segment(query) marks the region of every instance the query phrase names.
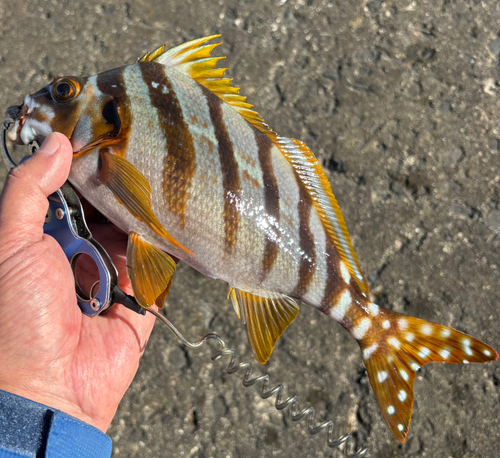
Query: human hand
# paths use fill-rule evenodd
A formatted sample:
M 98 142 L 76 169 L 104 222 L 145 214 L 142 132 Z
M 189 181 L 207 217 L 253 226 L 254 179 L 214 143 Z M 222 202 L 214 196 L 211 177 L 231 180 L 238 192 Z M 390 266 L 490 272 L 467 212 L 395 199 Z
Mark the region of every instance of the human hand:
M 10 172 L 0 199 L 0 349 L 0 389 L 13 393 L 60 410 L 106 431 L 126 390 L 134 377 L 154 323 L 153 315 L 141 316 L 117 304 L 105 315 L 92 318 L 82 314 L 77 304 L 72 270 L 62 249 L 53 238 L 43 233 L 43 226 L 48 205 L 47 197 L 61 186 L 68 177 L 72 158 L 72 146 L 64 135 L 56 133 L 49 136 L 37 153 Z M 126 236 L 109 223 L 92 228 L 94 237 L 104 245 L 118 270 L 121 289 L 130 294 L 131 290 L 126 273 Z

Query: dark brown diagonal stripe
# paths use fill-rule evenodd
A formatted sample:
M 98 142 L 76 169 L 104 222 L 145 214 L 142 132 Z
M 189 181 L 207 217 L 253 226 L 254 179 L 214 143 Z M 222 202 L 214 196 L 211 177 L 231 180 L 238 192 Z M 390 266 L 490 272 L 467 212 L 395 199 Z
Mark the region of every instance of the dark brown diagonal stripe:
M 166 76 L 162 65 L 149 62 L 140 62 L 139 65 L 142 73 L 142 77 L 148 88 L 152 106 L 156 108 L 160 126 L 165 135 L 167 149 L 168 153 L 165 159 L 162 188 L 168 204 L 170 211 L 180 216 L 181 227 L 185 222 L 185 214 L 186 204 L 189 197 L 189 189 L 191 181 L 195 174 L 196 166 L 196 156 L 192 137 L 183 115 L 182 107 L 176 95 L 169 78 Z
M 326 237 L 326 247 L 325 247 L 327 266 L 327 278 L 323 298 L 321 302 L 321 311 L 327 314 L 334 305 L 334 301 L 336 297 L 345 287 L 345 283 L 339 273 L 339 264 L 341 260 L 340 256 L 335 247 L 330 237 Z
M 304 252 L 299 271 L 299 280 L 291 296 L 300 298 L 306 294 L 308 288 L 314 277 L 316 268 L 315 255 L 314 237 L 310 229 L 309 223 L 311 210 L 313 206 L 312 199 L 297 174 L 296 176 L 297 182 L 299 189 L 299 201 L 297 206 L 297 210 L 299 215 L 299 227 L 300 249 Z
M 255 137 L 258 148 L 258 154 L 260 167 L 262 171 L 264 189 L 265 205 L 266 213 L 278 222 L 280 218 L 279 207 L 279 191 L 275 175 L 273 169 L 271 157 L 271 152 L 273 144 L 268 137 L 255 129 Z M 277 258 L 279 248 L 276 242 L 267 237 L 266 242 L 263 260 L 263 272 L 265 277 L 272 268 Z M 275 227 L 271 227 L 271 230 L 276 231 Z
M 125 159 L 129 140 L 129 136 L 133 119 L 128 95 L 126 89 L 123 75 L 124 67 L 112 70 L 97 75 L 96 82 L 97 87 L 100 92 L 112 98 L 111 104 L 107 103 L 102 109 L 103 119 L 93 119 L 94 129 L 94 134 L 97 135 L 98 131 L 95 126 L 97 122 L 102 124 L 105 118 L 107 123 L 115 121 L 115 128 L 119 129 L 115 138 L 111 141 L 113 153 Z M 119 116 L 116 120 L 114 118 L 115 113 Z M 109 116 L 110 111 L 113 116 Z
M 222 100 L 207 90 L 203 90 L 209 107 L 210 115 L 215 135 L 218 142 L 218 147 L 222 176 L 222 180 L 224 191 L 224 213 L 225 235 L 225 249 L 226 253 L 230 253 L 233 249 L 236 242 L 239 224 L 239 214 L 236 205 L 236 201 L 240 196 L 241 187 L 237 160 L 234 153 L 233 146 L 222 117 Z

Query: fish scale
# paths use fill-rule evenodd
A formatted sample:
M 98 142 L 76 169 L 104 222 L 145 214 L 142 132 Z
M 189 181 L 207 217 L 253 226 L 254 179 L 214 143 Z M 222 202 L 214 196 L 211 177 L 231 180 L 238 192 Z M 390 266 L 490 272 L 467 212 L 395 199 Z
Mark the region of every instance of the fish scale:
M 404 443 L 409 430 L 413 406 L 413 384 L 418 370 L 428 362 L 483 363 L 499 359 L 495 350 L 484 343 L 451 328 L 387 310 L 370 301 L 368 286 L 356 257 L 341 211 L 325 174 L 312 152 L 301 141 L 278 136 L 257 114 L 216 64 L 221 58 L 209 57 L 215 45 L 204 45 L 215 36 L 189 42 L 168 50 L 163 46 L 141 58 L 134 64 L 87 78 L 62 77 L 54 79 L 46 88 L 26 98 L 22 108 L 12 107 L 6 111 L 17 115 L 9 137 L 18 143 L 41 142 L 52 130 L 69 136 L 75 152 L 69 179 L 88 201 L 128 234 L 127 271 L 138 303 L 145 308 L 155 305 L 162 307 L 172 281 L 176 257 L 209 276 L 227 282 L 232 305 L 244 323 L 248 340 L 257 362 L 266 363 L 278 339 L 299 313 L 296 299 L 314 307 L 346 328 L 359 344 L 368 375 L 383 418 L 394 436 Z

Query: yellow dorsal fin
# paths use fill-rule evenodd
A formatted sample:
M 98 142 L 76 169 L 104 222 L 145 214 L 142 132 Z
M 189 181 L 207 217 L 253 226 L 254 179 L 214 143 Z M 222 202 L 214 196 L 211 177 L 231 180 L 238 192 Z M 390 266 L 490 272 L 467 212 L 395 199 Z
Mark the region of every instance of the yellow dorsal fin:
M 238 315 L 241 309 L 245 323 L 245 327 L 248 340 L 255 358 L 261 364 L 265 364 L 269 358 L 274 348 L 275 344 L 287 327 L 291 324 L 298 314 L 299 308 L 295 301 L 287 296 L 275 293 L 270 293 L 266 292 L 261 295 L 257 295 L 230 287 L 229 294 L 234 307 Z
M 230 86 L 232 79 L 224 77 L 225 68 L 216 68 L 217 63 L 226 57 L 210 57 L 212 50 L 222 43 L 204 45 L 208 41 L 221 36 L 213 35 L 184 43 L 165 51 L 166 44 L 153 51 L 144 55 L 137 61 L 152 61 L 173 67 L 189 76 L 228 104 L 256 128 L 274 140 L 276 133 L 259 116 L 257 112 L 251 109 L 254 106 L 246 102 L 246 97 L 239 94 L 240 88 Z
M 358 263 L 346 226 L 344 219 L 328 180 L 320 164 L 306 145 L 298 140 L 281 137 L 276 137 L 276 144 L 300 178 L 311 196 L 325 228 L 332 240 L 343 261 L 346 265 L 350 274 L 355 280 L 363 293 L 368 296 L 369 288 Z
M 172 282 L 172 278 L 176 268 L 176 263 L 169 255 L 143 239 L 138 233 L 130 232 L 129 237 L 127 251 L 127 274 L 130 280 L 135 297 L 137 301 L 143 308 L 147 308 L 155 303 L 161 310 L 168 293 Z

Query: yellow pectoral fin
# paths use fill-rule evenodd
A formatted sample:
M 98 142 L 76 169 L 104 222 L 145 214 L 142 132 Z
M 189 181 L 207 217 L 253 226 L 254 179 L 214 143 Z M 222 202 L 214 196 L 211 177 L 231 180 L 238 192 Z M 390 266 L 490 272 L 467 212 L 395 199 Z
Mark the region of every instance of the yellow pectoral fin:
M 246 292 L 231 288 L 231 298 L 236 310 L 235 301 L 241 310 L 245 321 L 246 334 L 255 358 L 261 364 L 265 364 L 271 355 L 277 341 L 281 336 L 285 329 L 291 324 L 298 314 L 299 308 L 293 299 L 283 295 L 277 294 L 273 294 L 268 297 L 259 296 Z
M 163 227 L 154 214 L 151 208 L 151 187 L 147 180 L 132 164 L 122 157 L 112 154 L 108 149 L 100 152 L 101 164 L 101 169 L 99 177 L 100 181 L 108 186 L 119 203 L 124 205 L 132 215 L 140 221 L 144 222 L 149 228 L 175 246 L 194 256 L 194 254 L 174 239 Z
M 131 283 L 136 300 L 142 307 L 147 308 L 152 305 L 155 304 L 162 308 L 170 287 L 176 267 L 175 261 L 166 253 L 147 242 L 136 233 L 132 232 L 129 235 L 127 251 L 127 273 Z

